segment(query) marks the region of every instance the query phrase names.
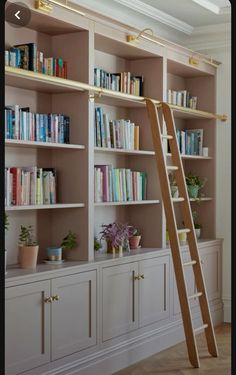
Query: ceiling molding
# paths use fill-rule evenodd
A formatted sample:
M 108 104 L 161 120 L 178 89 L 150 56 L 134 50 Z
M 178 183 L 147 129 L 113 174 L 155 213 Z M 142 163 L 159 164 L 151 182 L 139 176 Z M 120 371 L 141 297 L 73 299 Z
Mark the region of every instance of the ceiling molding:
M 159 22 L 175 29 L 184 33 L 188 35 L 192 34 L 194 30 L 194 27 L 172 16 L 149 5 L 144 3 L 143 1 L 137 0 L 114 0 L 114 1 L 140 13 L 140 14 L 145 15 Z
M 226 35 L 231 35 L 231 23 L 221 23 L 223 24 L 218 24 L 203 26 L 195 27 L 193 32 L 192 35 L 192 36 L 196 35 L 209 34 L 218 34 L 220 33 Z
M 231 47 L 231 44 L 229 40 L 225 41 L 225 40 L 218 41 L 220 40 L 200 40 L 198 41 L 189 41 L 187 44 L 188 48 L 189 48 L 195 51 L 217 50 L 228 49 L 232 48 Z

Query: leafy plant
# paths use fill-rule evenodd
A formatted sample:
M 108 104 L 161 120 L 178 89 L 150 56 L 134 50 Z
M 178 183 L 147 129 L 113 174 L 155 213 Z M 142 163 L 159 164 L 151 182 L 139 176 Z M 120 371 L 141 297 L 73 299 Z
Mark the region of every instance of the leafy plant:
M 101 234 L 101 240 L 103 239 L 107 241 L 110 241 L 112 246 L 116 248 L 120 246 L 123 246 L 125 240 L 127 240 L 131 237 L 133 236 L 135 229 L 132 225 L 125 224 L 114 222 L 115 223 L 107 224 L 103 224 L 102 226 L 104 229 L 100 232 Z
M 193 186 L 195 185 L 199 186 L 199 189 L 203 187 L 204 187 L 205 184 L 207 180 L 207 178 L 198 176 L 197 175 L 193 175 L 192 172 L 190 172 L 185 176 L 186 184 L 189 185 Z
M 9 228 L 9 223 L 8 216 L 5 211 L 5 230 L 8 230 Z
M 64 237 L 60 245 L 63 250 L 67 250 L 65 249 L 71 250 L 77 246 L 77 241 L 76 234 L 69 230 L 68 234 Z
M 33 246 L 37 245 L 37 243 L 33 238 L 33 227 L 32 225 L 26 226 L 21 225 L 21 231 L 19 237 L 19 241 L 20 245 L 27 246 Z
M 94 237 L 94 249 L 95 251 L 99 251 L 102 247 L 101 241 L 96 237 Z
M 134 228 L 134 232 L 132 236 L 141 236 L 141 233 L 139 229 L 138 228 Z
M 196 222 L 197 218 L 198 218 L 198 214 L 197 211 L 193 210 L 192 211 L 192 215 L 194 224 L 194 228 L 197 229 L 203 228 L 202 227 L 202 225 Z

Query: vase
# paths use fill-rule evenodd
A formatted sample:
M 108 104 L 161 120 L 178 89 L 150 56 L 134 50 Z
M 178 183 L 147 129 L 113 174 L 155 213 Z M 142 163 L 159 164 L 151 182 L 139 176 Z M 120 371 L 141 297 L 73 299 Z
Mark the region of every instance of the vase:
M 19 259 L 21 268 L 30 269 L 35 269 L 37 264 L 38 251 L 39 247 L 40 246 L 37 245 L 33 246 L 19 246 Z
M 188 195 L 189 193 L 189 198 L 193 198 L 196 199 L 198 197 L 199 187 L 198 185 L 187 185 Z
M 187 233 L 185 232 L 181 233 L 178 234 L 179 238 L 180 245 L 182 246 L 186 245 L 187 241 Z
M 132 236 L 129 240 L 130 248 L 132 249 L 136 249 L 140 247 L 139 244 L 140 244 L 141 236 L 142 235 L 138 235 L 136 236 Z

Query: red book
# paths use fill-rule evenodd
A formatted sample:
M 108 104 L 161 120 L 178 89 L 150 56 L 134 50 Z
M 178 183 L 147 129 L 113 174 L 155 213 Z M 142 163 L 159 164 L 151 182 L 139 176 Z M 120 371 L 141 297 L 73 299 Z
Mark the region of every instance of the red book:
M 16 167 L 11 167 L 10 169 L 10 173 L 12 173 L 13 177 L 13 183 L 12 200 L 12 204 L 15 205 L 21 205 L 21 169 Z

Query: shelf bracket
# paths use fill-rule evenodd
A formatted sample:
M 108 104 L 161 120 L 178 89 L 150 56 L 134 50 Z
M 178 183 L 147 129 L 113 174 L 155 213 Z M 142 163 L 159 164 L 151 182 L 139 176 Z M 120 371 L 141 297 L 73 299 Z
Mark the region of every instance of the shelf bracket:
M 53 6 L 49 1 L 45 0 L 36 0 L 35 3 L 35 8 L 42 11 L 49 13 L 53 10 Z
M 95 102 L 93 101 L 97 98 L 101 98 L 102 96 L 102 90 L 98 91 L 100 92 L 94 92 L 89 94 L 89 98 L 90 102 Z

